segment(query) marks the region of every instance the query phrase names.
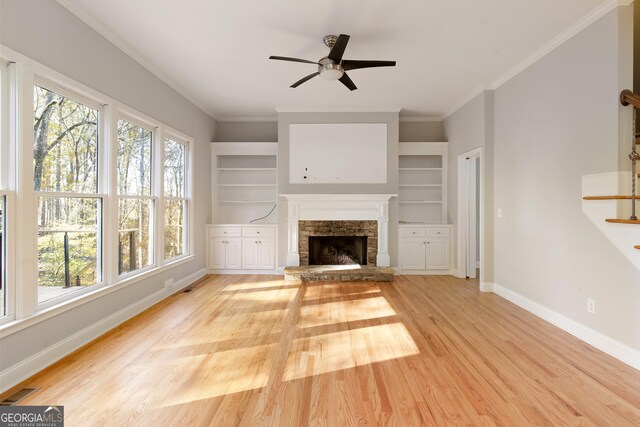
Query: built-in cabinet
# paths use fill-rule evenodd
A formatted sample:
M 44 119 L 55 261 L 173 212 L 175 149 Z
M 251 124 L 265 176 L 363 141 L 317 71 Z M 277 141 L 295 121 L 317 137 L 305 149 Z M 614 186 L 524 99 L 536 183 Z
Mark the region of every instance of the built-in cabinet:
M 448 143 L 435 142 L 437 143 L 399 143 L 399 192 L 398 196 L 399 210 L 399 222 L 409 224 L 413 223 L 424 224 L 446 224 L 447 202 L 447 151 Z
M 207 249 L 207 269 L 212 272 L 219 272 L 227 270 L 231 272 L 256 272 L 256 270 L 271 272 L 276 268 L 276 225 L 221 224 L 219 225 L 207 225 L 208 244 Z
M 399 266 L 402 274 L 449 274 L 451 269 L 453 225 L 420 225 L 416 224 L 406 225 L 400 224 L 398 233 L 399 237 Z

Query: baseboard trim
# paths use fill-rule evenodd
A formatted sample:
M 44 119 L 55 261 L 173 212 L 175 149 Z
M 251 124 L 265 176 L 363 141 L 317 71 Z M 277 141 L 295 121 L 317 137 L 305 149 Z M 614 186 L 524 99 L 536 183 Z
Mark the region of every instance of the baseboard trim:
M 502 297 L 576 337 L 626 364 L 636 369 L 640 370 L 640 351 L 603 334 L 571 319 L 520 294 L 510 289 L 495 283 L 493 285 L 493 292 Z
M 479 290 L 482 292 L 495 292 L 494 287 L 495 289 L 495 283 L 491 282 L 480 282 L 479 286 Z
M 201 269 L 175 283 L 170 287 L 162 289 L 129 306 L 124 308 L 52 345 L 38 353 L 0 372 L 0 393 L 5 391 L 24 381 L 83 346 L 173 294 L 185 288 L 206 275 L 206 269 Z

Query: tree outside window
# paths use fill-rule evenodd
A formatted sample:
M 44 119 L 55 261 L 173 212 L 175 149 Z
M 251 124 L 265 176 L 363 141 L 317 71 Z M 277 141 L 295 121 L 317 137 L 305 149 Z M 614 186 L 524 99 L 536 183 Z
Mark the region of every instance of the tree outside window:
M 40 86 L 34 86 L 34 148 L 33 152 L 34 190 L 38 196 L 38 269 L 39 303 L 63 295 L 68 292 L 98 283 L 101 279 L 101 253 L 100 242 L 101 234 L 102 198 L 97 194 L 98 182 L 98 132 L 99 110 Z
M 117 128 L 118 141 L 117 174 L 119 205 L 119 224 L 118 265 L 119 274 L 128 273 L 150 265 L 154 263 L 153 242 L 153 220 L 154 200 L 151 196 L 152 174 L 151 160 L 152 148 L 152 131 L 120 118 Z

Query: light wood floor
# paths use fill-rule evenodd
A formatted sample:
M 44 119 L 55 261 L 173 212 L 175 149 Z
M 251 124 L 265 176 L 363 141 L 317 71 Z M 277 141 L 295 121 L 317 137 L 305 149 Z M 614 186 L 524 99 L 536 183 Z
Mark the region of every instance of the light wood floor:
M 192 292 L 176 294 L 22 384 L 41 388 L 20 404 L 64 404 L 67 426 L 128 426 L 269 425 L 278 426 L 429 425 L 518 426 L 537 425 L 640 426 L 640 373 L 600 352 L 495 295 L 478 293 L 477 282 L 444 277 L 399 276 L 391 283 L 289 283 L 272 276 L 215 276 L 198 284 Z

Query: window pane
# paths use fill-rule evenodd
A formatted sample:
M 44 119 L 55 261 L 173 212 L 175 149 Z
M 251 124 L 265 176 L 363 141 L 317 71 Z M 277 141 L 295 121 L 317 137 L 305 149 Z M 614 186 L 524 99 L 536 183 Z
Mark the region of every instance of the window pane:
M 149 196 L 151 193 L 151 150 L 152 132 L 139 126 L 135 125 L 123 120 L 118 120 L 118 156 L 117 160 L 118 184 L 118 194 L 122 195 L 139 196 Z
M 101 280 L 100 274 L 99 221 L 101 210 L 100 199 L 89 198 L 39 197 L 38 222 L 38 299 L 40 303 L 95 284 Z
M 179 200 L 171 200 L 165 202 L 165 220 L 164 253 L 164 258 L 169 259 L 186 253 L 186 237 L 185 228 L 187 209 L 187 201 Z
M 185 158 L 186 146 L 183 144 L 166 138 L 165 143 L 164 178 L 164 195 L 170 197 L 185 197 Z
M 6 264 L 6 238 L 4 232 L 5 228 L 6 196 L 0 196 L 0 317 L 7 315 L 6 296 L 6 282 L 5 278 Z
M 152 216 L 153 204 L 152 200 L 128 199 L 119 199 L 119 273 L 121 274 L 133 271 L 147 266 L 153 264 L 153 255 L 152 224 L 151 220 Z
M 41 191 L 96 193 L 97 187 L 98 111 L 85 105 L 36 85 L 34 91 L 34 190 Z

